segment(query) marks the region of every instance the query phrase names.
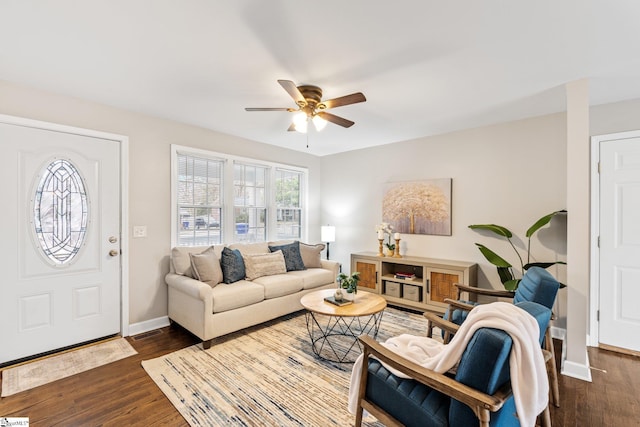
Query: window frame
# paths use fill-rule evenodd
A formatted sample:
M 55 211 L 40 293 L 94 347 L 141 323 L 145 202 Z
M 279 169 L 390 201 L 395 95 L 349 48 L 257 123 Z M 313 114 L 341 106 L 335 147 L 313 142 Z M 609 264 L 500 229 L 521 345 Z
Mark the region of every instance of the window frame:
M 299 240 L 306 241 L 308 236 L 308 194 L 309 172 L 308 168 L 282 163 L 244 157 L 171 143 L 171 247 L 178 246 L 178 160 L 178 155 L 180 154 L 214 160 L 223 161 L 222 184 L 222 209 L 221 240 L 223 244 L 235 243 L 234 205 L 234 167 L 236 163 L 246 165 L 254 165 L 266 168 L 266 187 L 265 191 L 266 209 L 266 231 L 265 242 L 278 240 L 277 230 L 276 179 L 276 172 L 283 169 L 301 174 L 300 194 L 301 212 L 301 231 Z

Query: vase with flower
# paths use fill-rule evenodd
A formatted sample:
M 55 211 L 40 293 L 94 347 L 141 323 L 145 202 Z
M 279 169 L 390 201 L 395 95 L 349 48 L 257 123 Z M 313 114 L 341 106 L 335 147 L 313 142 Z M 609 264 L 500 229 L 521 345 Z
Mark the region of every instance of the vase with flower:
M 387 249 L 388 256 L 393 257 L 396 245 L 393 243 L 391 243 L 391 240 L 393 232 L 393 227 L 390 223 L 383 222 L 383 223 L 376 225 L 376 229 L 378 236 L 378 240 L 384 240 L 386 234 L 387 236 L 387 241 L 384 245 Z

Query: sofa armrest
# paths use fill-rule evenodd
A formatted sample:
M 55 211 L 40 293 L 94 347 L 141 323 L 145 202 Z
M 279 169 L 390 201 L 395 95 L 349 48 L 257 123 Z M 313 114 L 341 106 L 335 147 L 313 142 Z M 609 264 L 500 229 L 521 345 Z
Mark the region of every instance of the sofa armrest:
M 340 263 L 336 261 L 322 259 L 321 262 L 322 268 L 333 271 L 334 277 L 334 281 L 336 280 L 335 279 L 339 273 L 340 267 Z
M 192 297 L 204 301 L 211 298 L 212 292 L 212 288 L 207 284 L 192 278 L 174 273 L 168 273 L 165 278 L 167 285 Z

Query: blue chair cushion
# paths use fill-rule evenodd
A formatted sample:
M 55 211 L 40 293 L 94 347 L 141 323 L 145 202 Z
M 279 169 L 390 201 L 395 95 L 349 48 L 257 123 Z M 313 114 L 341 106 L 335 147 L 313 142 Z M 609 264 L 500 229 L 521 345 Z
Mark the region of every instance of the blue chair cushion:
M 376 359 L 370 359 L 368 367 L 368 378 L 366 390 L 366 395 L 368 399 L 391 415 L 407 427 L 444 427 L 449 426 L 447 419 L 449 411 L 450 398 L 416 381 L 409 379 L 400 378 L 392 374 Z
M 513 304 L 525 301 L 533 301 L 546 307 L 552 310 L 559 287 L 559 282 L 546 270 L 540 267 L 530 267 L 523 276 L 514 295 Z

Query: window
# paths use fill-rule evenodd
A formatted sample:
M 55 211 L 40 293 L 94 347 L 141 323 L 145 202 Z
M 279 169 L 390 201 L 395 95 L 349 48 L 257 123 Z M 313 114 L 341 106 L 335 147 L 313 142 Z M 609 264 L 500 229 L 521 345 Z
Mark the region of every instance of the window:
M 192 156 L 187 154 L 177 153 L 177 190 L 178 234 L 177 238 L 179 246 L 193 246 L 217 244 L 222 242 L 221 226 L 222 222 L 222 172 L 224 162 L 218 159 L 210 159 Z
M 200 246 L 241 241 L 252 242 L 286 239 L 296 239 L 303 240 L 306 236 L 306 220 L 305 201 L 307 169 L 239 157 L 176 145 L 172 145 L 172 246 Z
M 277 239 L 300 239 L 302 232 L 302 193 L 301 191 L 303 174 L 301 172 L 283 169 L 276 169 L 275 176 L 275 198 L 277 210 L 276 218 L 277 224 Z
M 266 180 L 267 168 L 263 166 L 259 166 L 236 163 L 234 166 L 234 219 L 235 229 L 234 233 L 235 241 L 241 241 L 245 240 L 254 241 L 266 241 L 266 222 L 267 218 L 266 197 L 266 188 L 267 184 Z
M 72 163 L 64 159 L 57 159 L 45 167 L 36 190 L 33 207 L 33 215 L 35 230 L 40 249 L 47 258 L 56 265 L 62 265 L 70 262 L 77 254 L 81 248 L 86 236 L 88 220 L 88 202 L 84 182 L 79 172 Z

